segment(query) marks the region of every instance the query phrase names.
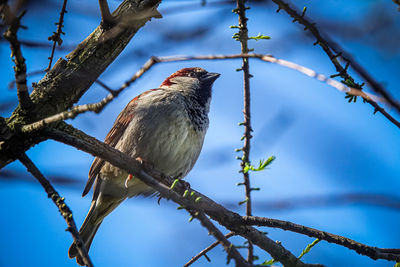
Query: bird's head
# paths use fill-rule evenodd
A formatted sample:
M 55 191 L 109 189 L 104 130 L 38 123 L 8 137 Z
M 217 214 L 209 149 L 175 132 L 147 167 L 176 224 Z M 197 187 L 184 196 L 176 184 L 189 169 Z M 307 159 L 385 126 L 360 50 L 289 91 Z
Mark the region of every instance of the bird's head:
M 184 68 L 175 72 L 166 79 L 161 85 L 162 88 L 171 88 L 169 89 L 180 91 L 185 94 L 193 95 L 206 102 L 208 101 L 211 96 L 211 89 L 214 82 L 220 75 L 219 73 L 215 73 L 209 72 L 199 67 L 192 67 L 190 68 Z

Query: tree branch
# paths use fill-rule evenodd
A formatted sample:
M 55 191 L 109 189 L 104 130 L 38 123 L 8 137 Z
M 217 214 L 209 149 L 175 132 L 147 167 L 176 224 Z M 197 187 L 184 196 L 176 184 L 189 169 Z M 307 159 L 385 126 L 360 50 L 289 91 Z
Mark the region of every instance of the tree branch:
M 317 232 L 310 231 L 310 228 L 292 223 L 273 219 L 258 217 L 243 217 L 236 213 L 231 211 L 216 203 L 204 195 L 192 189 L 196 198 L 200 197 L 202 201 L 194 202 L 192 199 L 183 197 L 183 192 L 185 189 L 178 186 L 172 190 L 168 187 L 157 183 L 157 180 L 167 184 L 168 186 L 173 183 L 174 179 L 163 176 L 154 170 L 148 171 L 144 171 L 140 163 L 117 150 L 80 131 L 75 129 L 67 124 L 62 127 L 58 127 L 64 132 L 54 129 L 49 129 L 44 133 L 55 140 L 77 148 L 91 154 L 102 158 L 114 165 L 131 173 L 159 192 L 165 197 L 174 201 L 183 207 L 205 213 L 231 231 L 245 238 L 250 240 L 253 244 L 270 253 L 273 258 L 279 261 L 286 266 L 304 266 L 303 263 L 299 263 L 297 258 L 279 244 L 268 238 L 261 232 L 254 228 L 247 226 L 252 223 L 256 225 L 255 221 L 263 226 L 275 227 L 285 230 L 296 232 L 327 241 L 340 240 L 337 244 L 347 247 L 363 255 L 376 259 L 395 260 L 400 262 L 400 254 L 397 254 L 398 249 L 386 249 L 371 247 L 357 242 L 347 238 L 327 233 L 323 231 Z M 306 229 L 304 233 L 300 232 L 301 229 Z M 248 219 L 250 218 L 261 218 L 259 219 Z M 348 243 L 353 244 L 347 246 Z
M 374 247 L 368 246 L 348 238 L 341 236 L 333 234 L 290 222 L 274 219 L 262 217 L 252 216 L 244 216 L 236 223 L 247 225 L 265 226 L 285 230 L 298 233 L 323 240 L 343 246 L 355 251 L 360 254 L 367 256 L 375 260 L 380 259 L 385 259 L 391 261 L 400 261 L 400 249 L 385 249 Z
M 278 12 L 281 9 L 285 10 L 293 19 L 306 27 L 304 28 L 309 30 L 317 40 L 317 42 L 322 48 L 328 56 L 334 65 L 338 73 L 338 75 L 342 77 L 344 81 L 349 80 L 349 82 L 355 84 L 357 89 L 361 89 L 361 85 L 355 83 L 353 78 L 347 73 L 347 68 L 343 68 L 339 62 L 337 58 L 340 56 L 351 65 L 354 69 L 370 86 L 373 91 L 381 95 L 386 101 L 389 104 L 396 109 L 399 114 L 400 112 L 400 103 L 394 100 L 392 96 L 357 62 L 355 60 L 352 55 L 347 52 L 332 40 L 324 33 L 324 38 L 320 33 L 314 22 L 312 23 L 302 15 L 295 9 L 290 7 L 287 3 L 282 0 L 271 0 L 279 6 Z
M 124 0 L 117 9 L 113 13 L 115 17 L 121 20 L 125 18 L 131 19 L 120 25 L 116 31 L 113 31 L 113 38 L 110 38 L 109 31 L 105 31 L 102 27 L 98 27 L 72 52 L 63 59 L 59 59 L 53 67 L 37 85 L 31 95 L 32 103 L 34 104 L 28 117 L 18 106 L 14 111 L 12 115 L 7 121 L 8 127 L 12 130 L 16 130 L 23 125 L 34 122 L 66 110 L 73 106 L 88 89 L 92 84 L 108 66 L 122 51 L 139 29 L 148 21 L 153 17 L 161 17 L 156 8 L 161 0 Z M 43 140 L 40 136 L 36 138 L 22 138 L 14 133 L 0 148 L 0 169 L 15 159 L 15 154 L 12 150 L 17 146 L 24 151 L 39 142 Z
M 208 247 L 203 250 L 200 252 L 184 265 L 183 267 L 188 267 L 191 265 L 203 256 L 209 261 L 211 261 L 207 258 L 209 257 L 205 254 L 207 253 L 217 246 L 219 243 L 220 245 L 220 241 L 216 241 Z M 226 235 L 225 236 L 226 240 L 235 235 L 233 232 L 231 232 Z
M 24 111 L 28 110 L 32 107 L 32 103 L 27 86 L 25 57 L 23 57 L 20 44 L 18 40 L 17 33 L 21 26 L 20 21 L 22 17 L 25 13 L 24 12 L 17 17 L 13 14 L 10 8 L 7 4 L 2 4 L 0 7 L 0 12 L 5 22 L 5 23 L 9 25 L 8 29 L 3 34 L 4 38 L 10 43 L 11 55 L 15 64 L 14 68 L 16 85 L 18 98 L 21 110 Z
M 101 13 L 102 23 L 106 29 L 112 26 L 115 22 L 113 17 L 110 12 L 107 0 L 99 0 L 99 5 Z
M 189 211 L 193 217 L 199 219 L 201 223 L 209 232 L 211 234 L 218 240 L 218 243 L 221 243 L 228 255 L 228 259 L 227 263 L 229 263 L 230 258 L 231 258 L 235 259 L 236 265 L 237 266 L 251 266 L 253 265 L 248 263 L 241 255 L 238 251 L 219 230 L 213 224 L 204 214 L 203 212 L 197 212 Z
M 244 131 L 243 139 L 244 143 L 242 149 L 243 156 L 240 164 L 243 175 L 243 184 L 245 188 L 245 200 L 241 202 L 246 204 L 246 216 L 252 216 L 252 208 L 251 189 L 249 172 L 245 172 L 244 170 L 247 164 L 250 164 L 250 151 L 251 145 L 250 141 L 252 137 L 251 132 L 252 132 L 251 121 L 251 111 L 250 104 L 251 106 L 250 91 L 250 83 L 249 58 L 242 58 L 242 65 L 241 69 L 243 72 L 243 97 L 244 107 L 243 112 L 244 118 L 243 125 L 245 130 Z M 237 0 L 237 7 L 235 11 L 238 15 L 238 25 L 239 31 L 237 40 L 240 41 L 241 47 L 241 54 L 246 54 L 249 52 L 248 45 L 248 40 L 249 38 L 248 33 L 246 11 L 245 0 Z M 251 264 L 253 261 L 253 244 L 248 240 L 248 255 L 247 259 Z
M 270 55 L 252 54 L 238 54 L 234 55 L 220 55 L 198 56 L 185 56 L 181 57 L 177 56 L 167 57 L 151 57 L 134 76 L 123 84 L 119 89 L 113 91 L 106 97 L 99 102 L 90 104 L 79 105 L 72 108 L 49 117 L 30 124 L 24 125 L 20 130 L 25 133 L 40 129 L 52 123 L 62 120 L 75 118 L 79 114 L 90 111 L 98 113 L 102 111 L 104 107 L 120 94 L 124 89 L 128 87 L 154 65 L 158 63 L 165 62 L 196 60 L 216 60 L 244 58 L 256 58 L 268 62 L 280 65 L 300 72 L 308 76 L 324 82 L 330 86 L 335 88 L 340 91 L 345 92 L 351 95 L 359 96 L 374 107 L 374 112 L 380 112 L 394 124 L 400 128 L 400 122 L 395 119 L 375 102 L 380 100 L 378 97 L 353 88 L 350 88 L 335 80 L 331 79 L 308 68 L 286 60 L 278 59 Z
M 57 43 L 60 47 L 63 41 L 61 38 L 61 34 L 66 34 L 62 31 L 64 20 L 64 14 L 67 12 L 66 9 L 67 0 L 64 0 L 63 3 L 62 9 L 61 9 L 58 23 L 56 23 L 57 27 L 56 33 L 55 31 L 52 36 L 48 37 L 49 42 L 50 41 L 52 40 L 53 42 L 51 54 L 49 58 L 49 64 L 47 68 L 45 70 L 46 72 L 50 70 L 51 68 L 52 63 L 56 46 Z
M 55 204 L 58 208 L 61 214 L 66 222 L 68 226 L 67 230 L 71 233 L 75 243 L 77 244 L 77 248 L 80 255 L 83 259 L 86 266 L 91 267 L 93 266 L 87 251 L 76 227 L 75 222 L 73 218 L 72 212 L 69 208 L 65 203 L 63 198 L 60 197 L 58 193 L 40 171 L 28 157 L 24 152 L 18 158 L 20 161 L 27 169 L 39 182 L 47 193 L 48 197 L 52 199 Z
M 172 200 L 186 209 L 194 210 L 208 214 L 212 219 L 217 221 L 226 228 L 249 240 L 255 245 L 268 252 L 275 259 L 279 261 L 286 266 L 312 266 L 302 262 L 289 251 L 285 249 L 282 245 L 275 242 L 253 227 L 240 225 L 236 221 L 242 219 L 240 215 L 230 211 L 198 192 L 191 189 L 194 193 L 196 199 L 201 198 L 201 200 L 196 202 L 191 198 L 185 197 L 184 192 L 185 188 L 176 185 L 173 190 L 169 187 L 175 180 L 169 177 L 166 177 L 154 170 L 144 170 L 140 162 L 136 161 L 125 154 L 91 137 L 67 124 L 62 124 L 56 129 L 53 128 L 45 130 L 44 134 L 50 138 L 74 147 L 106 160 L 115 166 L 125 170 L 133 175 L 157 191 L 164 197 Z

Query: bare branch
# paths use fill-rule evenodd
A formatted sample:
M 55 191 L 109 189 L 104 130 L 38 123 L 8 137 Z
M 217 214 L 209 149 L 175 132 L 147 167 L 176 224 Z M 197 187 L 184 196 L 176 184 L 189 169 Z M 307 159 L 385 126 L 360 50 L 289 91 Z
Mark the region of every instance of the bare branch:
M 184 265 L 183 267 L 188 267 L 191 265 L 203 256 L 207 258 L 207 260 L 209 260 L 206 254 L 206 253 L 210 251 L 214 248 L 219 244 L 220 244 L 220 241 L 216 241 L 208 247 L 203 250 L 200 252 Z M 236 235 L 232 232 L 231 232 L 226 235 L 225 236 L 226 239 L 228 239 L 233 236 Z
M 252 216 L 252 208 L 251 189 L 249 173 L 244 171 L 247 164 L 250 164 L 250 151 L 251 145 L 250 141 L 252 137 L 251 132 L 252 132 L 251 121 L 251 111 L 250 104 L 251 106 L 250 91 L 250 82 L 249 59 L 243 57 L 241 70 L 243 71 L 243 97 L 244 107 L 243 112 L 244 118 L 243 125 L 245 130 L 244 131 L 243 139 L 244 143 L 242 149 L 243 156 L 240 164 L 243 175 L 243 184 L 245 188 L 245 192 L 246 216 Z M 241 54 L 246 54 L 249 52 L 248 43 L 249 38 L 248 33 L 246 11 L 245 0 L 237 0 L 237 6 L 234 11 L 238 14 L 238 25 L 239 31 L 237 36 L 237 40 L 240 41 L 241 47 Z M 247 260 L 251 263 L 253 263 L 253 245 L 249 240 L 248 245 L 248 255 Z
M 195 60 L 213 60 L 234 59 L 246 57 L 247 58 L 257 58 L 264 61 L 280 65 L 300 72 L 308 76 L 324 82 L 330 86 L 335 88 L 340 91 L 345 92 L 351 95 L 359 96 L 374 107 L 374 112 L 380 112 L 394 124 L 400 128 L 400 123 L 389 114 L 381 107 L 376 103 L 381 100 L 377 97 L 354 88 L 350 88 L 339 82 L 329 78 L 310 69 L 289 61 L 278 59 L 270 55 L 254 54 L 237 54 L 233 55 L 220 55 L 198 56 L 182 56 L 160 57 L 151 57 L 134 76 L 123 84 L 118 90 L 114 90 L 106 97 L 99 102 L 90 104 L 79 105 L 74 107 L 67 111 L 62 112 L 36 122 L 26 125 L 21 128 L 22 132 L 28 132 L 42 128 L 49 124 L 62 120 L 75 118 L 79 114 L 90 111 L 99 113 L 110 102 L 121 93 L 124 89 L 128 87 L 154 65 L 161 62 L 169 62 Z
M 18 40 L 17 33 L 20 27 L 21 27 L 20 22 L 21 19 L 24 14 L 24 12 L 17 17 L 13 14 L 10 8 L 7 4 L 2 4 L 4 5 L 0 5 L 0 12 L 5 22 L 5 23 L 9 25 L 8 29 L 3 34 L 4 38 L 10 43 L 11 55 L 15 64 L 14 68 L 16 85 L 17 87 L 17 93 L 20 106 L 22 110 L 29 110 L 32 106 L 32 102 L 29 95 L 28 87 L 27 87 L 25 58 L 23 57 L 20 44 Z
M 400 112 L 400 103 L 394 100 L 392 96 L 357 62 L 352 56 L 337 44 L 330 38 L 324 33 L 324 38 L 321 34 L 316 25 L 305 18 L 304 14 L 300 15 L 300 13 L 295 9 L 290 7 L 287 3 L 282 0 L 271 0 L 279 6 L 278 10 L 282 9 L 286 11 L 293 19 L 306 27 L 304 28 L 309 30 L 317 40 L 317 42 L 322 48 L 328 56 L 334 65 L 338 73 L 345 81 L 345 83 L 348 79 L 350 83 L 354 84 L 356 89 L 361 89 L 361 85 L 355 83 L 353 78 L 347 73 L 347 68 L 343 68 L 339 62 L 338 59 L 339 56 L 349 63 L 354 69 L 370 86 L 373 91 L 381 95 L 386 101 L 389 104 L 396 109 L 399 114 Z M 399 1 L 400 0 L 394 0 L 395 3 Z
M 99 5 L 101 13 L 102 21 L 103 27 L 104 25 L 107 29 L 108 28 L 114 24 L 115 22 L 113 17 L 110 12 L 107 0 L 99 0 Z
M 241 219 L 240 215 L 230 211 L 198 192 L 191 189 L 194 193 L 195 199 L 201 198 L 200 202 L 184 196 L 184 188 L 180 186 L 175 186 L 173 190 L 169 187 L 175 180 L 169 177 L 166 177 L 154 170 L 144 170 L 141 163 L 131 158 L 127 155 L 119 151 L 78 130 L 67 124 L 63 124 L 63 127 L 59 126 L 63 131 L 51 128 L 45 130 L 45 135 L 54 140 L 70 145 L 107 161 L 117 167 L 125 170 L 156 190 L 164 197 L 172 200 L 186 209 L 194 210 L 208 214 L 212 219 L 217 221 L 226 228 L 249 240 L 255 245 L 268 252 L 274 258 L 286 266 L 311 266 L 300 261 L 291 252 L 287 250 L 280 244 L 270 239 L 261 232 L 252 227 L 237 224 Z
M 355 251 L 360 254 L 367 256 L 375 260 L 380 259 L 385 259 L 391 261 L 400 261 L 400 249 L 385 249 L 374 247 L 368 246 L 348 238 L 315 229 L 301 225 L 286 221 L 262 217 L 252 216 L 243 216 L 242 218 L 244 225 L 250 225 L 265 226 L 269 227 L 278 228 L 298 233 L 323 240 L 343 246 Z
M 201 223 L 209 232 L 211 234 L 218 240 L 218 243 L 221 243 L 228 255 L 228 264 L 230 259 L 231 258 L 235 259 L 236 265 L 237 266 L 249 266 L 253 265 L 251 264 L 245 260 L 234 246 L 227 239 L 213 224 L 204 214 L 203 212 L 197 212 L 189 211 L 193 217 L 199 219 Z
M 67 0 L 64 0 L 63 3 L 62 9 L 61 9 L 58 23 L 56 23 L 57 27 L 56 33 L 55 31 L 52 36 L 48 37 L 48 40 L 53 42 L 51 54 L 49 58 L 49 64 L 47 68 L 46 67 L 46 72 L 50 70 L 51 68 L 52 63 L 56 46 L 57 43 L 60 47 L 63 41 L 61 38 L 61 34 L 66 34 L 62 31 L 64 20 L 64 14 L 67 13 L 66 8 Z
M 19 159 L 21 162 L 27 169 L 39 182 L 47 193 L 48 197 L 52 199 L 55 204 L 58 208 L 61 214 L 66 222 L 68 226 L 67 231 L 70 232 L 76 244 L 80 255 L 83 259 L 86 266 L 91 267 L 93 266 L 87 251 L 76 227 L 75 222 L 73 218 L 72 212 L 69 208 L 65 203 L 64 200 L 53 187 L 40 171 L 28 157 L 25 153 L 24 153 L 19 156 Z

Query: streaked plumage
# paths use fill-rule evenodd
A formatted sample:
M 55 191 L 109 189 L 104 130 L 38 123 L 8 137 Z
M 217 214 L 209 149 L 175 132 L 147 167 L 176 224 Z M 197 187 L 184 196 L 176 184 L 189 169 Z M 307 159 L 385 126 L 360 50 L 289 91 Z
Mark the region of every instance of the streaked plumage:
M 168 176 L 182 178 L 192 169 L 200 153 L 209 122 L 208 115 L 211 96 L 211 88 L 214 81 L 218 78 L 219 74 L 208 72 L 200 68 L 185 68 L 174 73 L 163 82 L 159 88 L 147 91 L 131 100 L 117 118 L 112 128 L 105 139 L 105 143 L 129 155 L 133 158 L 140 158 L 153 166 L 158 171 Z M 89 179 L 83 192 L 85 196 L 94 183 L 93 200 L 88 214 L 81 228 L 80 233 L 85 245 L 89 249 L 94 236 L 104 218 L 125 199 L 138 195 L 150 195 L 155 193 L 152 189 L 138 179 L 129 179 L 129 174 L 101 159 L 96 157 L 89 171 Z M 77 262 L 82 265 L 83 261 L 78 254 L 76 245 L 72 244 L 69 251 L 70 258 L 77 257 Z

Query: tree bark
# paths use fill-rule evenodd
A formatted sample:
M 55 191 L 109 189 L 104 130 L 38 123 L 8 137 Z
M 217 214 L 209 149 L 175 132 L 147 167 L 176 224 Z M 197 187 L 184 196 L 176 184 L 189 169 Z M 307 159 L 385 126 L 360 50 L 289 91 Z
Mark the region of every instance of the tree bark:
M 27 150 L 34 145 L 46 139 L 40 133 L 34 134 L 24 134 L 18 133 L 18 129 L 24 124 L 33 122 L 71 108 L 123 50 L 138 30 L 154 17 L 161 18 L 157 8 L 161 0 L 124 0 L 118 8 L 112 13 L 117 22 L 111 29 L 105 29 L 100 25 L 64 59 L 60 58 L 53 67 L 38 84 L 34 85 L 34 90 L 31 95 L 33 106 L 28 113 L 17 106 L 10 118 L 0 122 L 0 169 L 16 159 L 17 155 Z

